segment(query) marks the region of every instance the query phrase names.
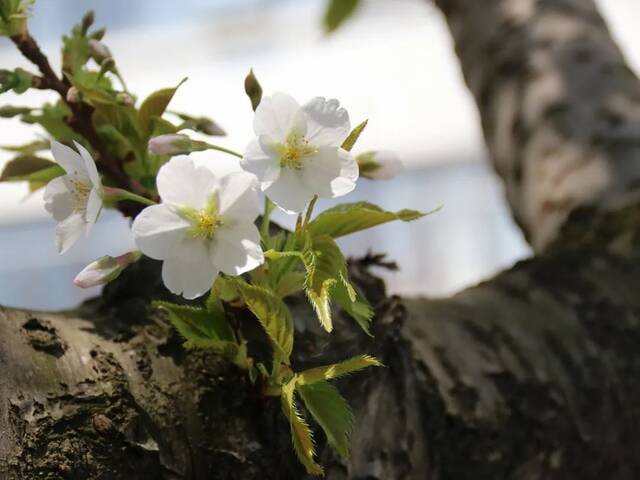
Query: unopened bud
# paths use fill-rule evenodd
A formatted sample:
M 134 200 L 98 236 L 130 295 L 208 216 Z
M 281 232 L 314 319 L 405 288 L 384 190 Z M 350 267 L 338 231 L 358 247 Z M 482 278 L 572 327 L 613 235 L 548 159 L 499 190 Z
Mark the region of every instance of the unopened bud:
M 89 38 L 92 39 L 98 40 L 98 41 L 103 39 L 103 38 L 106 33 L 106 27 L 105 29 L 104 27 L 97 30 L 96 30 L 90 34 Z
M 88 30 L 93 24 L 95 19 L 95 15 L 93 10 L 91 10 L 86 13 L 82 19 L 82 24 L 81 22 L 83 34 L 84 32 L 85 34 Z
M 105 284 L 117 278 L 120 274 L 127 266 L 136 261 L 141 257 L 141 251 L 132 251 L 118 257 L 104 256 L 86 266 L 76 277 L 74 280 L 75 285 L 82 288 L 87 288 Z
M 173 156 L 178 155 L 188 154 L 194 151 L 200 151 L 206 149 L 206 143 L 193 140 L 186 135 L 180 134 L 164 134 L 150 139 L 148 146 L 149 152 L 156 155 L 169 155 Z
M 68 103 L 79 103 L 81 100 L 81 94 L 79 90 L 74 86 L 73 86 L 68 89 L 66 96 L 66 99 Z
M 129 93 L 125 92 L 119 92 L 116 96 L 116 100 L 119 105 L 128 106 L 132 106 L 136 103 L 134 99 Z
M 391 151 L 373 151 L 361 154 L 356 157 L 360 171 L 360 176 L 375 180 L 389 180 L 397 176 L 403 170 L 403 165 L 396 153 Z
M 103 64 L 104 61 L 112 58 L 112 55 L 109 49 L 105 44 L 98 40 L 92 38 L 88 41 L 89 49 L 90 56 L 99 64 Z
M 218 125 L 212 120 L 207 118 L 203 118 L 197 119 L 197 129 L 204 133 L 208 135 L 215 136 L 223 136 L 227 133 Z

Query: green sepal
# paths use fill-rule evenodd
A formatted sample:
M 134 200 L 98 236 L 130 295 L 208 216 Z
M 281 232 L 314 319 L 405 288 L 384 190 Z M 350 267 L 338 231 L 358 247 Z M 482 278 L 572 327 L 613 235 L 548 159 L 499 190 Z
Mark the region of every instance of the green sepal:
M 344 150 L 350 151 L 353 147 L 359 138 L 361 134 L 367 125 L 369 120 L 365 120 L 354 128 L 343 142 L 341 146 Z

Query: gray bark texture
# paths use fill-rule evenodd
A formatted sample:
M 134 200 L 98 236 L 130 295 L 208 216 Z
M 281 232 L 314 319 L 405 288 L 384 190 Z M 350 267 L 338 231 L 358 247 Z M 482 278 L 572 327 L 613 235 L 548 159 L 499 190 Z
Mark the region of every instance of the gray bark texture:
M 340 461 L 317 435 L 320 458 L 329 479 L 522 480 L 599 479 L 630 480 L 640 478 L 640 295 L 640 197 L 636 196 L 640 129 L 640 83 L 627 67 L 591 0 L 436 0 L 450 26 L 466 80 L 478 103 L 487 141 L 498 173 L 502 176 L 513 213 L 537 252 L 536 257 L 452 298 L 440 300 L 388 298 L 381 282 L 368 272 L 372 257 L 351 262 L 349 273 L 376 307 L 375 339 L 365 338 L 349 320 L 341 319 L 330 337 L 317 330 L 304 298 L 290 300 L 297 324 L 295 369 L 332 362 L 365 351 L 378 356 L 387 367 L 348 377 L 338 384 L 356 412 L 350 461 Z M 166 295 L 159 284 L 158 263 L 147 261 L 134 265 L 99 298 L 66 315 L 0 309 L 0 479 L 306 479 L 293 453 L 288 428 L 276 400 L 263 397 L 238 369 L 203 351 L 184 351 L 173 329 L 146 309 L 150 299 Z M 253 351 L 267 350 L 265 338 L 247 311 L 230 311 L 250 339 Z

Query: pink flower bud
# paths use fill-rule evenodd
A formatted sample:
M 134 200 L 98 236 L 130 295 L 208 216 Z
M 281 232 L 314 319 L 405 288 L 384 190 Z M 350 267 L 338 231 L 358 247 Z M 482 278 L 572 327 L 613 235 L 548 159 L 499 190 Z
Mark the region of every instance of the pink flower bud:
M 192 151 L 192 141 L 188 136 L 180 134 L 164 134 L 150 139 L 148 145 L 149 152 L 156 155 L 176 155 L 187 154 Z
M 403 170 L 403 165 L 396 153 L 391 151 L 373 151 L 358 155 L 356 158 L 360 169 L 360 176 L 375 180 L 389 180 L 397 176 Z
M 74 280 L 75 285 L 82 288 L 87 288 L 105 284 L 117 278 L 124 269 L 130 264 L 138 260 L 142 253 L 138 251 L 130 252 L 117 257 L 104 256 L 86 266 L 76 277 Z
M 68 103 L 76 103 L 80 102 L 81 98 L 81 95 L 79 91 L 76 87 L 73 86 L 69 88 L 67 92 L 66 99 Z
M 92 58 L 100 65 L 104 60 L 112 58 L 112 55 L 108 47 L 103 43 L 98 40 L 94 39 L 90 39 L 88 42 L 89 46 L 89 52 Z

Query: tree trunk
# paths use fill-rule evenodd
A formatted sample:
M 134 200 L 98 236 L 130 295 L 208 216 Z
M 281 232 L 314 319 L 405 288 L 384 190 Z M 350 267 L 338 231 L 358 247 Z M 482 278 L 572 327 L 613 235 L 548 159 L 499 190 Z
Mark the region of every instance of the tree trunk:
M 467 82 L 478 102 L 487 141 L 515 216 L 539 254 L 490 281 L 445 300 L 386 298 L 383 285 L 366 271 L 371 259 L 351 263 L 351 275 L 376 306 L 375 339 L 367 338 L 343 318 L 330 337 L 317 331 L 304 299 L 291 300 L 298 328 L 296 368 L 327 363 L 365 350 L 379 356 L 386 367 L 350 377 L 338 384 L 356 411 L 351 460 L 342 462 L 320 441 L 321 459 L 329 479 L 640 479 L 640 359 L 634 354 L 640 341 L 640 299 L 635 290 L 640 283 L 640 202 L 636 194 L 640 129 L 640 84 L 626 66 L 590 0 L 437 0 L 451 28 Z M 133 266 L 98 299 L 67 315 L 0 309 L 0 479 L 199 479 L 306 478 L 293 454 L 288 428 L 275 400 L 262 397 L 241 372 L 207 352 L 183 350 L 175 333 L 162 319 L 146 313 L 148 300 L 160 293 L 158 265 L 150 261 Z M 248 313 L 235 311 L 238 321 L 249 329 L 256 349 L 265 342 Z

